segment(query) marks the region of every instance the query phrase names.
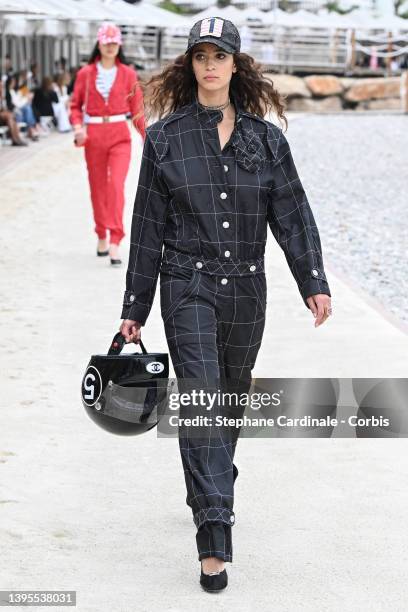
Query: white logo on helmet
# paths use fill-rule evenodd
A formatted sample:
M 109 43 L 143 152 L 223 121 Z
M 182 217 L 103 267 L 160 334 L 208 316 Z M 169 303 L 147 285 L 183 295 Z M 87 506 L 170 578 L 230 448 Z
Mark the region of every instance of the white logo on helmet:
M 200 37 L 207 36 L 221 37 L 223 28 L 224 20 L 219 18 L 207 18 L 202 20 L 200 30 Z
M 146 365 L 146 369 L 149 373 L 156 374 L 163 372 L 164 368 L 164 364 L 160 362 L 151 362 Z
M 101 395 L 102 391 L 102 379 L 100 373 L 95 366 L 90 365 L 88 368 L 84 376 L 82 384 L 82 396 L 84 403 L 88 406 L 94 406 L 98 401 Z

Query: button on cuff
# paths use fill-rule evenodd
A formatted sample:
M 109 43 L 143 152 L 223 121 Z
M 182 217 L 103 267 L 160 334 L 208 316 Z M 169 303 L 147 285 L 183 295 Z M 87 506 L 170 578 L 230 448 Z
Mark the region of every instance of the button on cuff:
M 235 522 L 235 515 L 233 511 L 227 508 L 219 507 L 209 507 L 201 509 L 193 515 L 193 519 L 195 524 L 198 530 L 205 522 L 221 522 L 227 525 L 233 525 Z
M 327 281 L 325 273 L 321 269 L 317 268 L 312 268 L 310 272 L 311 275 L 313 279 L 317 280 L 319 279 L 320 280 Z
M 135 293 L 131 290 L 126 290 L 124 294 L 123 303 L 124 306 L 132 306 L 134 303 L 136 299 Z
M 146 321 L 150 311 L 150 307 L 143 304 L 137 303 L 135 294 L 131 291 L 125 291 L 122 309 L 121 318 L 126 319 L 137 321 L 144 325 Z

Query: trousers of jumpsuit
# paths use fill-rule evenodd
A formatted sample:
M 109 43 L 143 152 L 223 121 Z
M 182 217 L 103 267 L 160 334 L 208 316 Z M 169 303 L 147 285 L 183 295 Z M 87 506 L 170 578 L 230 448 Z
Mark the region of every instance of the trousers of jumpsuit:
M 215 270 L 214 262 L 202 260 L 201 270 L 194 266 L 190 257 L 165 249 L 160 275 L 160 289 L 161 309 L 169 351 L 177 378 L 186 379 L 202 388 L 217 389 L 217 381 L 221 382 L 221 391 L 240 394 L 248 393 L 251 383 L 251 375 L 261 343 L 265 322 L 266 296 L 266 281 L 262 261 L 259 262 L 259 273 L 248 272 L 249 267 L 244 261 L 239 268 L 222 264 L 223 271 Z M 233 461 L 240 428 L 234 425 L 222 427 L 213 423 L 217 414 L 230 418 L 242 417 L 245 405 L 225 406 L 221 403 L 211 409 L 212 426 L 179 426 L 179 445 L 187 492 L 187 504 L 191 507 L 197 531 L 196 538 L 199 559 L 214 556 L 232 562 L 232 548 L 231 527 L 235 523 L 234 504 L 234 483 L 239 472 Z M 183 419 L 204 411 L 192 412 L 191 408 L 180 406 L 179 417 Z
M 110 230 L 110 243 L 119 244 L 124 236 L 123 215 L 125 201 L 124 188 L 131 157 L 131 140 L 130 131 L 126 121 L 113 123 L 87 124 L 87 140 L 85 146 L 85 154 L 96 233 L 100 239 L 106 239 L 108 230 Z

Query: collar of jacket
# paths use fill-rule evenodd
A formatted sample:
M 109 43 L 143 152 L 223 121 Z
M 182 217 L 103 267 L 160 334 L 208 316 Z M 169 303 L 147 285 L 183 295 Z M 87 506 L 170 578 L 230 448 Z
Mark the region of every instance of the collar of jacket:
M 96 66 L 97 63 L 102 59 L 101 55 L 97 55 L 93 61 L 92 64 Z M 117 66 L 122 63 L 117 55 L 115 58 L 115 65 Z
M 265 157 L 262 144 L 258 136 L 252 129 L 250 120 L 258 120 L 266 126 L 267 134 L 266 134 L 268 146 L 275 162 L 277 158 L 278 150 L 282 130 L 268 121 L 243 109 L 235 97 L 230 95 L 236 110 L 235 126 L 240 128 L 236 129 L 232 142 L 237 159 L 241 154 L 243 167 L 247 169 L 251 166 L 251 171 L 260 171 Z M 214 127 L 223 117 L 222 111 L 205 109 L 198 102 L 197 90 L 194 89 L 191 103 L 184 106 L 162 119 L 147 128 L 146 133 L 149 136 L 159 161 L 163 160 L 169 149 L 169 144 L 166 134 L 167 125 L 187 115 L 193 116 L 203 125 L 207 127 Z M 248 152 L 253 159 L 248 163 Z M 258 159 L 256 153 L 260 154 Z
M 211 126 L 215 125 L 221 121 L 223 117 L 223 114 L 221 110 L 212 109 L 207 109 L 199 103 L 197 91 L 195 88 L 192 95 L 192 101 L 188 108 L 192 115 L 202 124 Z M 236 114 L 236 123 L 241 122 L 244 111 L 237 100 L 230 92 L 230 98 L 234 105 Z
M 230 98 L 234 105 L 236 114 L 234 132 L 231 144 L 235 150 L 237 161 L 240 156 L 247 158 L 242 160 L 242 166 L 249 171 L 259 171 L 265 159 L 263 147 L 259 138 L 253 130 L 249 120 L 259 121 L 265 125 L 267 130 L 267 143 L 275 161 L 276 160 L 281 130 L 264 119 L 245 110 L 240 104 L 236 97 L 230 92 Z M 223 119 L 223 113 L 219 110 L 209 110 L 205 108 L 199 103 L 197 89 L 195 88 L 192 95 L 193 100 L 187 108 L 190 113 L 203 125 L 207 127 L 214 127 Z M 247 157 L 251 158 L 250 162 Z
M 88 64 L 90 70 L 96 78 L 97 70 L 97 63 L 101 60 L 101 56 L 97 56 L 94 61 L 90 64 Z M 119 71 L 123 65 L 121 61 L 120 61 L 118 57 L 116 57 L 115 60 L 115 64 Z

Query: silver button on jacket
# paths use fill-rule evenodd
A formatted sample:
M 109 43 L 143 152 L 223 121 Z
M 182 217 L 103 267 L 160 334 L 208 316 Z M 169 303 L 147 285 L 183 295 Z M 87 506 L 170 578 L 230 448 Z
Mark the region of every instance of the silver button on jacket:
M 306 307 L 306 297 L 320 293 L 331 295 L 324 270 L 320 238 L 313 214 L 296 168 L 288 142 L 281 128 L 272 123 L 243 110 L 232 96 L 236 111 L 235 125 L 229 140 L 221 151 L 217 125 L 222 118 L 222 111 L 205 109 L 198 103 L 197 94 L 193 91 L 191 103 L 147 127 L 139 180 L 134 206 L 122 317 L 145 323 L 152 305 L 161 264 L 163 247 L 190 257 L 198 274 L 205 273 L 207 260 L 226 264 L 226 256 L 233 270 L 235 263 L 247 263 L 247 274 L 262 274 L 258 265 L 253 273 L 250 266 L 264 257 L 268 226 L 283 251 Z M 198 261 L 204 262 L 204 269 L 199 271 Z

